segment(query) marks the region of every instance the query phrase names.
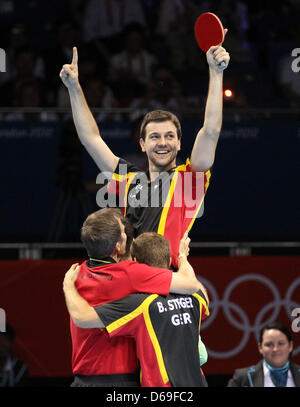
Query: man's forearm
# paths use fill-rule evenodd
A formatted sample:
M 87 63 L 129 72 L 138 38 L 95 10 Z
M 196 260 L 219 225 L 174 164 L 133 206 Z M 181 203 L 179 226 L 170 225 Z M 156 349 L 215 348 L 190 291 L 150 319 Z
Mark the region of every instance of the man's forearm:
M 190 279 L 196 278 L 193 267 L 191 265 L 188 261 L 186 255 L 180 255 L 178 259 L 178 273 L 185 277 L 186 278 L 192 278 Z
M 91 111 L 87 104 L 83 91 L 79 83 L 76 87 L 69 89 L 69 93 L 74 123 L 80 140 L 101 171 L 114 172 L 118 162 L 118 157 L 115 156 L 100 136 L 100 131 Z
M 67 308 L 72 319 L 76 326 L 83 328 L 89 328 L 96 327 L 100 328 L 104 327 L 94 309 L 88 303 L 84 298 L 80 296 L 74 285 L 71 284 L 66 287 L 64 287 L 64 291 Z
M 223 72 L 216 72 L 210 69 L 210 74 L 208 95 L 205 110 L 204 123 L 203 127 L 208 137 L 209 136 L 219 136 L 221 129 L 222 125 L 223 109 Z
M 75 88 L 69 89 L 69 93 L 74 123 L 79 137 L 83 145 L 87 148 L 90 146 L 94 138 L 100 136 L 99 129 L 95 120 L 87 104 L 84 94 L 80 85 Z
M 211 167 L 214 161 L 215 152 L 222 125 L 223 113 L 223 72 L 216 72 L 210 69 L 209 87 L 205 111 L 204 123 L 202 128 L 198 133 L 194 144 L 191 156 L 191 164 L 193 171 L 205 171 Z
M 178 259 L 178 273 L 179 273 L 185 277 L 186 279 L 195 280 L 196 290 L 194 291 L 200 290 L 203 292 L 206 297 L 207 302 L 208 304 L 208 299 L 207 292 L 205 288 L 201 282 L 197 279 L 193 268 L 189 262 L 186 256 L 180 256 Z

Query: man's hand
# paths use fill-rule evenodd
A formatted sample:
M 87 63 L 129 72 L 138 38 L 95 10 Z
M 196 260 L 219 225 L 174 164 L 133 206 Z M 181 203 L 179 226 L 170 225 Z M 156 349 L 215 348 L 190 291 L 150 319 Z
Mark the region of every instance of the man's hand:
M 73 46 L 73 56 L 71 64 L 64 64 L 60 73 L 60 77 L 65 86 L 70 90 L 79 86 L 78 75 L 78 57 L 77 48 Z
M 191 240 L 188 236 L 188 231 L 186 231 L 183 236 L 181 240 L 180 239 L 179 250 L 179 255 L 185 255 L 187 257 L 189 255 L 189 251 L 190 251 L 189 245 L 191 241 Z
M 76 280 L 77 279 L 80 268 L 79 264 L 77 263 L 72 265 L 65 275 L 63 283 L 63 287 L 64 291 L 70 288 L 73 288 Z
M 213 46 L 207 51 L 206 55 L 208 64 L 211 69 L 219 73 L 226 69 L 229 63 L 230 57 L 228 52 L 221 46 Z M 223 60 L 225 64 L 225 65 L 221 67 L 219 65 Z M 226 29 L 224 31 L 225 33 L 224 37 L 225 37 L 228 30 Z

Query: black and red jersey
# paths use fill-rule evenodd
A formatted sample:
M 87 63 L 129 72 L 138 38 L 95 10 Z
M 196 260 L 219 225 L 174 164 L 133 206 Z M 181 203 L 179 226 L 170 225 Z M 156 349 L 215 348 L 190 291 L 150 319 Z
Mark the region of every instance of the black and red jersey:
M 145 232 L 156 232 L 166 237 L 170 243 L 173 267 L 177 267 L 177 263 L 179 244 L 181 238 L 186 230 L 190 230 L 196 218 L 200 216 L 205 194 L 209 185 L 210 175 L 210 171 L 193 173 L 191 170 L 191 166 L 188 158 L 184 164 L 162 173 L 152 182 L 148 182 L 148 177 L 147 173 L 141 171 L 132 164 L 122 159 L 120 159 L 117 167 L 108 186 L 108 193 L 114 195 L 118 195 L 118 206 L 123 208 L 123 214 L 129 218 L 133 225 L 135 232 L 135 237 Z
M 174 294 L 165 297 L 154 294 L 134 294 L 113 302 L 94 307 L 100 318 L 104 324 L 109 335 L 113 339 L 120 337 L 127 337 L 134 338 L 136 342 L 137 354 L 140 363 L 141 373 L 141 385 L 151 387 L 205 387 L 207 384 L 200 367 L 198 348 L 199 335 L 201 322 L 209 315 L 207 304 L 203 294 L 200 290 L 191 296 Z

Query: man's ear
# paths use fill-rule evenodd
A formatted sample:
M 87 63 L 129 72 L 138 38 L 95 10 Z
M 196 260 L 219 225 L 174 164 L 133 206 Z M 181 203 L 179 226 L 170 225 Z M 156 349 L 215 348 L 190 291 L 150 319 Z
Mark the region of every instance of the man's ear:
M 114 248 L 113 253 L 114 254 L 118 254 L 120 251 L 121 247 L 121 243 L 119 242 L 117 242 Z
M 177 151 L 180 151 L 181 149 L 181 139 L 178 140 L 179 143 L 177 149 Z
M 141 137 L 139 140 L 139 144 L 140 144 L 142 152 L 145 152 L 145 148 L 144 144 L 145 146 L 145 142 L 143 138 Z
M 172 261 L 172 257 L 170 257 L 169 263 L 169 267 L 171 267 Z

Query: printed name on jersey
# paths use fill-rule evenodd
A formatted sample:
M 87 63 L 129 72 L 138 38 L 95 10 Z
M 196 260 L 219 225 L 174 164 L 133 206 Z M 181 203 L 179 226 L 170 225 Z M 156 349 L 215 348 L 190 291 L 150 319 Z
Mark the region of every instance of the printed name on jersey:
M 190 297 L 182 297 L 173 299 L 167 301 L 167 304 L 163 304 L 163 303 L 159 301 L 156 303 L 158 308 L 159 313 L 189 308 L 194 308 L 192 300 Z M 185 324 L 192 323 L 191 315 L 187 312 L 180 314 L 173 314 L 171 317 L 171 321 L 174 326 L 182 325 Z

